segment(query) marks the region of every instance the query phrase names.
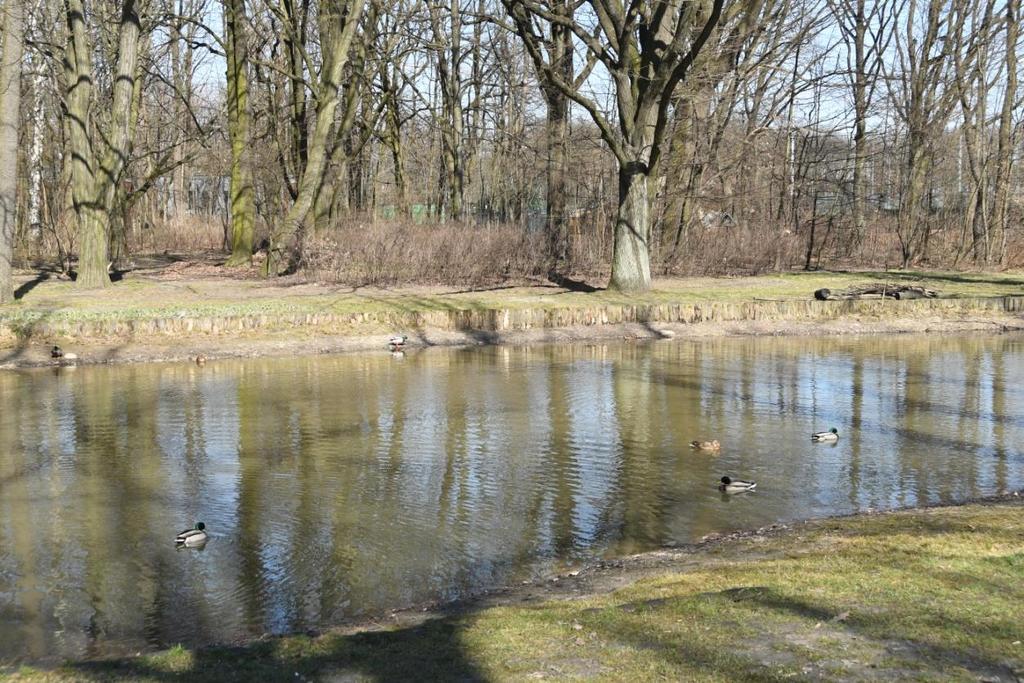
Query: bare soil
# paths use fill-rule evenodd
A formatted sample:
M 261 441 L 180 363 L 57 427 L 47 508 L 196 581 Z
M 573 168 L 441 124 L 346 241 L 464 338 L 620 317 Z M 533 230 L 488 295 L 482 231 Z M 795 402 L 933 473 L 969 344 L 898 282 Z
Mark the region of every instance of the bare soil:
M 1024 319 L 1008 316 L 993 316 L 987 319 L 955 320 L 939 318 L 879 320 L 843 319 L 821 322 L 766 321 L 708 322 L 693 324 L 626 324 L 504 331 L 476 331 L 424 330 L 409 340 L 404 353 L 412 354 L 434 346 L 474 346 L 492 344 L 514 345 L 624 341 L 645 342 L 668 339 L 755 336 L 839 336 L 941 333 L 946 334 L 1011 332 L 1024 330 Z M 212 337 L 195 336 L 172 342 L 165 337 L 106 343 L 92 341 L 62 346 L 77 356 L 73 361 L 50 358 L 51 343 L 42 342 L 0 350 L 0 369 L 32 367 L 150 362 L 190 362 L 201 356 L 208 360 L 232 358 L 274 357 L 373 351 L 388 353 L 389 334 L 361 335 L 314 335 L 300 329 L 293 332 L 259 333 Z

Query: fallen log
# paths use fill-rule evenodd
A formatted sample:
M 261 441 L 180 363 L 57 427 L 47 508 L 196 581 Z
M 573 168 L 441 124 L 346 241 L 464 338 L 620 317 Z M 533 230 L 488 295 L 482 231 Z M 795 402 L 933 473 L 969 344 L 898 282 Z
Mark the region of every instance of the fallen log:
M 825 287 L 814 292 L 814 298 L 819 301 L 834 300 L 844 300 L 868 298 L 892 298 L 898 300 L 929 298 L 934 298 L 938 296 L 938 291 L 915 285 L 871 284 L 852 286 L 841 292 L 833 292 Z

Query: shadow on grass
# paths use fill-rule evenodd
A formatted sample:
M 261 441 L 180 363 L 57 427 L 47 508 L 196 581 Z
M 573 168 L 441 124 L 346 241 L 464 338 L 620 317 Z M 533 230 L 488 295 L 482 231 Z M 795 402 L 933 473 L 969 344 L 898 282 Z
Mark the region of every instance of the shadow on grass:
M 603 291 L 604 288 L 599 288 L 589 284 L 585 281 L 573 279 L 553 271 L 549 273 L 548 277 L 551 282 L 571 292 L 588 293 Z
M 483 681 L 487 679 L 466 653 L 459 637 L 460 625 L 448 619 L 438 619 L 416 626 L 393 631 L 362 633 L 349 636 L 326 636 L 316 640 L 302 638 L 300 644 L 293 638 L 270 639 L 245 647 L 213 647 L 189 653 L 173 650 L 158 657 L 75 663 L 65 668 L 77 677 L 87 680 L 104 680 L 134 678 L 165 682 L 244 681 L 299 681 L 326 676 L 333 680 L 394 681 L 398 680 Z
M 44 282 L 48 281 L 51 277 L 51 273 L 46 271 L 40 271 L 35 277 L 27 281 L 14 290 L 14 298 L 18 300 L 22 299 L 35 288 Z
M 887 652 L 908 652 L 919 664 L 923 664 L 937 672 L 946 672 L 951 664 L 963 667 L 985 679 L 997 676 L 1006 680 L 1014 680 L 1015 673 L 1006 663 L 981 656 L 968 648 L 958 649 L 954 647 L 929 642 L 900 633 L 898 621 L 895 628 L 873 626 L 871 616 L 856 616 L 843 620 L 831 610 L 806 600 L 784 595 L 772 589 L 763 589 L 751 598 L 751 603 L 762 609 L 819 623 L 831 621 L 840 622 L 844 630 L 856 632 L 860 637 L 876 641 Z M 951 622 L 948 615 L 931 610 L 931 619 L 936 627 L 949 632 L 978 632 L 978 623 L 961 623 Z

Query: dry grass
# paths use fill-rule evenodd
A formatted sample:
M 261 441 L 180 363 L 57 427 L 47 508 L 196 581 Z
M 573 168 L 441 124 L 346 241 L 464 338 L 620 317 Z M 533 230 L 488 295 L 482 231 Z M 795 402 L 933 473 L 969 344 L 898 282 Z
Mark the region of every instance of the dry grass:
M 197 214 L 184 214 L 164 221 L 160 220 L 152 222 L 141 218 L 133 222 L 132 229 L 129 235 L 129 250 L 133 253 L 161 253 L 166 251 L 174 253 L 199 253 L 223 248 L 224 242 L 224 225 L 221 218 L 213 215 Z
M 542 276 L 548 271 L 543 235 L 507 225 L 483 226 L 462 223 L 422 224 L 410 221 L 367 221 L 343 224 L 331 231 L 322 231 L 308 235 L 304 243 L 301 267 L 309 279 L 355 285 L 390 286 L 413 283 L 467 285 L 483 285 Z

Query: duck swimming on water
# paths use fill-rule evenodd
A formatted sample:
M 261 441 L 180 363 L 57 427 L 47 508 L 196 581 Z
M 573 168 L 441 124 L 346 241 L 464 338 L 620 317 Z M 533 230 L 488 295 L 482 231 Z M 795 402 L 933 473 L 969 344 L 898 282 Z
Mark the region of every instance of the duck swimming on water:
M 720 443 L 718 440 L 700 441 L 695 440 L 690 442 L 690 447 L 695 450 L 704 451 L 716 451 L 720 450 Z
M 731 494 L 751 491 L 755 489 L 757 485 L 755 482 L 740 480 L 734 480 L 727 476 L 723 476 L 720 481 L 718 488 L 722 492 Z
M 811 434 L 811 440 L 815 442 L 821 442 L 838 441 L 838 431 L 835 427 L 830 430 L 825 432 L 819 432 Z
M 205 530 L 205 524 L 199 521 L 194 528 L 180 532 L 175 538 L 175 545 L 181 547 L 197 547 L 205 544 L 208 539 L 208 535 Z

